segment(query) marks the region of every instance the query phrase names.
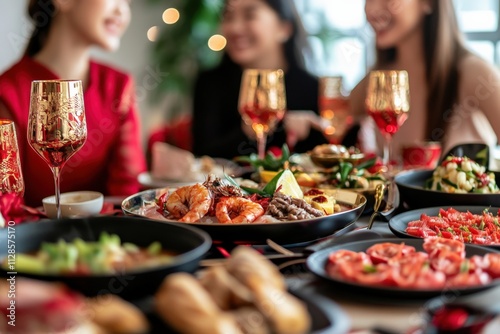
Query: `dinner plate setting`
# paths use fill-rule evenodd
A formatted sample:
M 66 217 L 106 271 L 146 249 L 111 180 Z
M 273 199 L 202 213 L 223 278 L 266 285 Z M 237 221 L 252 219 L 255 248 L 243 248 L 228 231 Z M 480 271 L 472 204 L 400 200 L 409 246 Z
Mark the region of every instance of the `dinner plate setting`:
M 122 210 L 127 215 L 143 217 L 160 221 L 197 227 L 207 232 L 216 243 L 257 244 L 265 244 L 267 239 L 283 244 L 291 244 L 315 240 L 329 235 L 355 222 L 361 214 L 366 204 L 366 198 L 361 194 L 354 192 L 340 189 L 336 191 L 334 195 L 338 203 L 343 204 L 346 208 L 340 212 L 320 217 L 302 220 L 265 223 L 235 224 L 205 223 L 183 223 L 165 218 L 158 210 L 156 199 L 168 190 L 163 189 L 152 189 L 141 192 L 126 198 L 122 204 Z M 172 191 L 176 189 L 168 189 Z

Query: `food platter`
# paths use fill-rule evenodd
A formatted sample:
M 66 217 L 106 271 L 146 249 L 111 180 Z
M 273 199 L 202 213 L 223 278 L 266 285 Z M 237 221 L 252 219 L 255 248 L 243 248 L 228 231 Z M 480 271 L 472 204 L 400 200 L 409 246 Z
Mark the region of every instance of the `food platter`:
M 482 291 L 496 287 L 500 283 L 500 279 L 493 280 L 489 283 L 484 285 L 465 287 L 458 287 L 439 289 L 415 289 L 386 286 L 378 286 L 368 285 L 352 282 L 329 276 L 325 269 L 329 256 L 333 251 L 342 250 L 348 250 L 357 252 L 364 251 L 375 244 L 389 242 L 401 244 L 402 240 L 397 238 L 388 238 L 353 242 L 331 247 L 314 253 L 307 258 L 307 266 L 314 274 L 337 288 L 345 289 L 358 294 L 369 294 L 379 296 L 409 299 L 426 299 L 448 293 L 452 293 L 456 296 L 471 294 L 477 292 Z M 476 255 L 482 256 L 488 253 L 497 252 L 497 251 L 479 246 L 466 244 L 465 246 L 466 256 L 469 257 Z M 404 241 L 405 245 L 413 246 L 418 251 L 422 251 L 423 239 L 409 239 Z
M 182 226 L 178 224 L 162 224 L 155 221 L 133 217 L 106 217 L 102 216 L 79 219 L 72 219 L 50 220 L 41 222 L 25 223 L 15 226 L 15 237 L 16 253 L 31 253 L 38 250 L 43 242 L 56 242 L 61 238 L 69 242 L 78 237 L 87 241 L 96 241 L 102 231 L 118 235 L 123 242 L 130 242 L 142 247 L 148 245 L 153 241 L 158 241 L 165 248 L 177 254 L 172 262 L 152 267 L 112 274 L 90 275 L 75 274 L 71 275 L 38 274 L 22 272 L 13 267 L 11 271 L 16 271 L 17 275 L 47 281 L 56 281 L 64 283 L 73 289 L 87 296 L 95 296 L 104 292 L 116 294 L 126 299 L 134 299 L 153 294 L 159 286 L 166 275 L 176 272 L 193 272 L 199 267 L 199 262 L 206 254 L 211 246 L 211 238 L 204 232 L 186 225 Z M 7 245 L 8 229 L 0 229 L 0 244 Z M 8 248 L 3 246 L 0 252 L 0 264 L 8 255 Z M 0 276 L 8 275 L 8 271 L 0 266 Z
M 458 205 L 481 206 L 491 206 L 500 207 L 500 193 L 493 194 L 491 193 L 484 194 L 470 193 L 449 193 L 438 191 L 424 189 L 424 185 L 426 180 L 432 177 L 433 170 L 409 170 L 400 173 L 395 176 L 395 183 L 397 184 L 400 194 L 402 203 L 404 202 L 410 209 L 425 208 L 437 206 L 454 206 Z M 496 180 L 500 180 L 500 172 L 494 172 Z
M 396 236 L 404 238 L 413 238 L 418 239 L 418 237 L 408 234 L 406 231 L 405 233 L 408 223 L 412 221 L 419 220 L 421 215 L 425 214 L 429 216 L 438 216 L 440 209 L 447 209 L 447 207 L 440 206 L 438 207 L 433 207 L 413 210 L 401 213 L 393 217 L 389 221 L 389 228 Z M 454 209 L 461 212 L 466 212 L 468 211 L 473 214 L 481 214 L 486 209 L 493 213 L 497 213 L 500 208 L 496 207 L 482 206 L 453 206 Z M 500 244 L 496 245 L 484 245 L 482 246 L 500 248 Z
M 282 244 L 291 244 L 315 240 L 329 235 L 355 222 L 361 214 L 366 204 L 366 197 L 358 193 L 345 190 L 336 190 L 334 195 L 338 203 L 350 207 L 343 211 L 322 217 L 310 219 L 272 223 L 232 224 L 208 223 L 183 223 L 168 219 L 158 212 L 155 199 L 167 191 L 166 189 L 150 189 L 128 197 L 122 203 L 122 210 L 126 215 L 137 216 L 177 224 L 187 224 L 202 229 L 210 235 L 215 243 L 258 244 L 265 244 L 267 238 Z

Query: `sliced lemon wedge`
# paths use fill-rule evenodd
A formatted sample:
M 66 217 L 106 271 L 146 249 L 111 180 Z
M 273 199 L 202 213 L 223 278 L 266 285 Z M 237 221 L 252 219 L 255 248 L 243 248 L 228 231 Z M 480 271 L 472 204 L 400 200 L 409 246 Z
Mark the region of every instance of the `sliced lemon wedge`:
M 304 195 L 294 175 L 289 169 L 285 169 L 282 174 L 278 180 L 276 186 L 280 189 L 279 191 L 291 197 L 296 198 L 303 199 Z

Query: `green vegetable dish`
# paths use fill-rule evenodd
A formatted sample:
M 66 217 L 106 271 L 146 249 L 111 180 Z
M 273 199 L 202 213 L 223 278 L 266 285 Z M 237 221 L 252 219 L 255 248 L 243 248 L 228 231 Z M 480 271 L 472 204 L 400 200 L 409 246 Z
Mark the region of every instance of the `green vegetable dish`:
M 495 179 L 495 173 L 487 172 L 485 167 L 480 165 L 473 160 L 467 157 L 459 157 L 449 156 L 434 170 L 432 178 L 426 181 L 424 188 L 427 189 L 451 193 L 479 193 L 483 194 L 490 193 L 498 193 L 499 189 Z
M 132 243 L 122 243 L 118 235 L 102 232 L 98 241 L 92 242 L 77 238 L 70 242 L 65 241 L 61 239 L 55 243 L 43 242 L 39 250 L 33 254 L 20 253 L 16 254 L 16 271 L 34 274 L 51 275 L 103 275 L 114 274 L 142 269 L 171 263 L 175 254 L 163 250 L 160 242 L 153 242 L 146 248 L 140 247 Z M 7 268 L 7 258 L 2 263 L 2 268 Z

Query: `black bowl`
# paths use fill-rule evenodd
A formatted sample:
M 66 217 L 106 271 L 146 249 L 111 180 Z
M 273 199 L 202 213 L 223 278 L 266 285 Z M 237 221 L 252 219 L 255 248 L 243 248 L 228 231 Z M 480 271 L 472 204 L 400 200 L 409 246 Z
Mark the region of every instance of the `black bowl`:
M 438 191 L 424 189 L 424 185 L 426 180 L 432 177 L 433 170 L 410 170 L 397 174 L 394 178 L 399 190 L 401 201 L 406 204 L 409 208 L 422 208 L 440 206 L 468 205 L 475 206 L 491 206 L 500 207 L 500 193 L 494 194 L 458 193 L 449 193 Z M 494 172 L 496 180 L 500 180 L 500 172 Z
M 77 236 L 87 241 L 96 241 L 102 232 L 117 234 L 123 242 L 130 242 L 142 247 L 146 247 L 154 241 L 159 241 L 164 249 L 178 254 L 171 263 L 150 268 L 110 275 L 46 275 L 17 272 L 17 275 L 48 281 L 59 281 L 87 296 L 96 296 L 100 294 L 110 293 L 118 295 L 126 299 L 131 299 L 143 297 L 154 294 L 166 275 L 176 272 L 193 272 L 199 267 L 199 262 L 205 255 L 211 246 L 211 239 L 207 233 L 192 227 L 160 222 L 138 218 L 126 217 L 94 217 L 83 219 L 70 219 L 43 221 L 34 223 L 25 223 L 0 230 L 0 264 L 13 248 L 17 254 L 38 251 L 42 242 L 55 242 L 61 239 L 72 242 Z M 0 276 L 11 276 L 10 272 L 0 268 Z

